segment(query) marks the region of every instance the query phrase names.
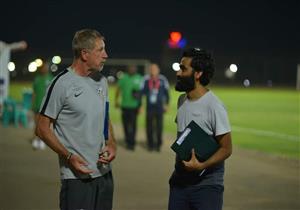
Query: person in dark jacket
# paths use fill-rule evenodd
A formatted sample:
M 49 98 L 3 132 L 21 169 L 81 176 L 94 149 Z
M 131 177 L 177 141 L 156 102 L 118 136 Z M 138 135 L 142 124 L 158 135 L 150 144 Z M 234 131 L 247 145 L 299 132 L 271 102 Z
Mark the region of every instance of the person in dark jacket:
M 145 76 L 142 85 L 141 95 L 146 97 L 146 126 L 147 140 L 147 144 L 149 151 L 155 150 L 159 152 L 162 144 L 163 120 L 163 115 L 167 110 L 169 102 L 169 85 L 168 81 L 166 77 L 160 74 L 160 69 L 158 65 L 154 63 L 152 63 L 149 68 L 149 74 Z

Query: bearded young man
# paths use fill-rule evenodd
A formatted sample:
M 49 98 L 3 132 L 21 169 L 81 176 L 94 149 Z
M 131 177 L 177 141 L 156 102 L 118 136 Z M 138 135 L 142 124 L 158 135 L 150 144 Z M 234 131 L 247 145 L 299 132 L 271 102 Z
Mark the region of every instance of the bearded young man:
M 182 56 L 180 64 L 180 69 L 177 73 L 177 82 L 175 88 L 177 91 L 186 92 L 178 98 L 178 108 L 176 120 L 177 126 L 177 134 L 180 135 L 191 121 L 195 122 L 209 135 L 213 136 L 214 140 L 218 143 L 219 149 L 209 158 L 203 162 L 199 162 L 193 149 L 192 152 L 190 161 L 183 161 L 177 155 L 176 160 L 175 169 L 169 181 L 170 186 L 169 205 L 168 210 L 175 210 L 203 209 L 208 210 L 221 210 L 223 205 L 224 177 L 224 161 L 232 154 L 231 131 L 227 112 L 223 104 L 212 91 L 206 87 L 213 76 L 214 70 L 214 62 L 211 55 L 204 50 L 197 48 L 185 50 Z M 205 172 L 201 173 L 205 168 Z

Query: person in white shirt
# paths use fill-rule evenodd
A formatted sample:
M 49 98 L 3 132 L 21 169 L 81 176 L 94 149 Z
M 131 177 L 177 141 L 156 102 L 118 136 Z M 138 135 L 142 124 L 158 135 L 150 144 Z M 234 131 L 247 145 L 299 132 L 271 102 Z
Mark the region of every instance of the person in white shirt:
M 169 210 L 187 210 L 194 209 L 217 210 L 221 210 L 223 205 L 224 177 L 224 161 L 232 154 L 231 131 L 226 109 L 223 104 L 212 91 L 205 87 L 209 84 L 214 72 L 214 63 L 211 54 L 199 48 L 194 48 L 185 50 L 182 56 L 180 64 L 180 70 L 176 73 L 177 79 L 175 89 L 180 92 L 186 92 L 178 98 L 178 107 L 176 119 L 178 136 L 182 133 L 189 123 L 193 121 L 199 125 L 207 134 L 212 136 L 214 141 L 219 145 L 219 149 L 210 157 L 204 161 L 199 161 L 196 156 L 194 150 L 191 151 L 191 159 L 188 161 L 183 161 L 177 155 L 176 160 L 175 169 L 169 181 L 170 186 L 169 205 Z
M 0 116 L 2 113 L 2 108 L 4 100 L 8 97 L 10 80 L 9 75 L 8 64 L 10 61 L 11 52 L 13 51 L 24 50 L 28 47 L 26 41 L 22 41 L 10 43 L 6 43 L 6 42 L 0 40 Z

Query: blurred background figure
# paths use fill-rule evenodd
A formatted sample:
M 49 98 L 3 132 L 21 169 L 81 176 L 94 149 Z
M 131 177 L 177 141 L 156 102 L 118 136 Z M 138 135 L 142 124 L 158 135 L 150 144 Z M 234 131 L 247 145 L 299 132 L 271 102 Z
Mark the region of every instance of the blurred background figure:
M 33 86 L 32 105 L 32 109 L 34 114 L 35 126 L 37 123 L 37 116 L 39 112 L 40 107 L 47 88 L 53 78 L 52 74 L 49 71 L 49 62 L 44 62 L 41 67 L 38 68 L 38 70 L 37 74 L 34 79 Z M 45 143 L 36 136 L 35 135 L 32 141 L 32 147 L 35 149 L 40 149 L 42 150 L 46 148 L 46 147 Z
M 9 92 L 9 75 L 8 64 L 10 61 L 10 55 L 12 51 L 23 50 L 27 49 L 27 43 L 24 41 L 17 42 L 11 43 L 6 43 L 0 40 L 0 117 L 2 114 L 2 109 L 4 100 L 7 99 Z
M 136 128 L 138 111 L 140 106 L 140 87 L 142 80 L 142 76 L 137 73 L 137 66 L 129 66 L 127 72 L 118 80 L 115 97 L 115 107 L 117 108 L 121 107 L 122 117 L 122 122 L 124 130 L 126 147 L 129 150 L 134 150 L 135 145 L 136 141 L 135 136 L 136 138 Z M 119 97 L 121 94 L 121 104 L 119 101 Z
M 149 74 L 145 76 L 142 85 L 142 89 L 141 93 L 146 97 L 146 124 L 147 142 L 148 150 L 151 151 L 153 150 L 160 151 L 162 143 L 163 121 L 163 114 L 167 111 L 169 102 L 169 83 L 166 77 L 160 74 L 160 69 L 158 65 L 154 63 L 152 63 L 149 68 Z

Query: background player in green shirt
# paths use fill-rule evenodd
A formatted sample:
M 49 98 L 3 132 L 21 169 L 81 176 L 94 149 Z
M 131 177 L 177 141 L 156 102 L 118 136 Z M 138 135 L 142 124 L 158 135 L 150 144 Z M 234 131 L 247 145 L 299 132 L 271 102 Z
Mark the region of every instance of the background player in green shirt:
M 42 100 L 45 94 L 47 88 L 53 78 L 52 74 L 49 71 L 49 64 L 50 63 L 46 62 L 38 69 L 38 72 L 34 80 L 33 85 L 33 90 L 32 105 L 32 109 L 34 113 L 35 125 L 36 123 L 37 115 L 39 111 Z M 35 136 L 32 142 L 32 145 L 34 149 L 45 149 L 46 146 L 44 142 L 37 137 Z
M 142 76 L 138 74 L 136 66 L 129 66 L 128 71 L 118 80 L 115 98 L 115 107 L 117 108 L 121 107 L 122 113 L 122 122 L 124 130 L 126 146 L 128 150 L 134 150 L 135 145 L 136 141 L 135 139 L 136 133 L 136 128 L 138 111 L 140 107 L 140 87 L 142 80 Z M 119 97 L 121 94 L 121 104 L 120 106 Z

